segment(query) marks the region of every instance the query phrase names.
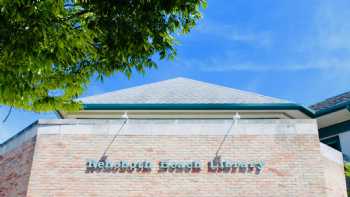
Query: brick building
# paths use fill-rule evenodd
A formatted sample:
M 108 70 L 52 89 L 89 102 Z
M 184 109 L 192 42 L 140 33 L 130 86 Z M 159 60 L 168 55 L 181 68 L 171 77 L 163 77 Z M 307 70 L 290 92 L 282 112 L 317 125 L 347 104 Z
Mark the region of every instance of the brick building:
M 312 111 L 302 106 L 288 101 L 183 78 L 174 79 L 89 97 L 83 98 L 84 109 L 75 113 L 59 112 L 61 119 L 53 120 L 39 120 L 5 142 L 0 147 L 0 197 L 27 196 L 31 197 L 98 196 L 139 197 L 203 197 L 208 196 L 229 197 L 346 197 L 342 153 L 319 142 L 317 124 Z

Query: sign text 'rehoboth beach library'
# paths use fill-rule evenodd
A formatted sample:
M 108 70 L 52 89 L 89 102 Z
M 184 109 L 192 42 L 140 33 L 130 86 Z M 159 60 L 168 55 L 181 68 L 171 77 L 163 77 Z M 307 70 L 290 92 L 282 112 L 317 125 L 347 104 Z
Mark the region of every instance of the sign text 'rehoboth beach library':
M 123 172 L 127 171 L 132 172 L 132 171 L 141 172 L 149 172 L 155 169 L 156 170 L 166 172 L 177 172 L 181 171 L 186 172 L 199 172 L 205 168 L 210 172 L 252 172 L 259 173 L 263 170 L 265 166 L 265 162 L 261 160 L 259 161 L 248 161 L 250 162 L 242 161 L 220 160 L 213 160 L 206 162 L 194 160 L 190 161 L 161 160 L 154 165 L 154 163 L 146 160 L 130 162 L 125 160 L 115 161 L 116 162 L 105 160 L 98 160 L 88 159 L 86 163 L 86 167 L 88 171 L 118 171 Z M 202 165 L 206 163 L 208 165 Z

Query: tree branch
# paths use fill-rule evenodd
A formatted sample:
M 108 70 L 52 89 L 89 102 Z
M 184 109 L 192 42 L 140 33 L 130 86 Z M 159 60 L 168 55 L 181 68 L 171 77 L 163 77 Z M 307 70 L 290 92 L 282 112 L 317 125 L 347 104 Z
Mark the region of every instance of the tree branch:
M 14 106 L 11 106 L 7 114 L 3 120 L 3 123 L 5 123 L 9 117 L 12 111 L 13 107 Z
M 69 20 L 73 18 L 78 17 L 85 14 L 89 12 L 91 12 L 91 10 L 82 10 L 74 14 L 67 17 L 63 18 L 63 20 Z

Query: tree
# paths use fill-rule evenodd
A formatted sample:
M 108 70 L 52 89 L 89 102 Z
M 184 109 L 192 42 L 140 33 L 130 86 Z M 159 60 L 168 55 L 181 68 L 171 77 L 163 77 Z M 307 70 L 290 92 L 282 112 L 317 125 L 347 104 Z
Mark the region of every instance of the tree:
M 156 67 L 155 58 L 165 59 L 172 58 L 176 55 L 174 34 L 187 34 L 201 17 L 200 9 L 206 5 L 205 0 L 77 0 L 73 1 L 61 0 L 0 0 L 0 104 L 35 111 L 68 110 L 78 110 L 81 104 L 75 100 L 84 90 L 93 76 L 97 76 L 99 80 L 118 72 L 124 73 L 129 77 L 134 71 L 143 72 L 147 69 Z
M 346 162 L 345 165 L 345 173 L 347 182 L 350 182 L 350 162 Z M 350 188 L 348 188 L 348 196 L 350 196 Z M 347 185 L 348 187 L 350 186 L 348 185 Z

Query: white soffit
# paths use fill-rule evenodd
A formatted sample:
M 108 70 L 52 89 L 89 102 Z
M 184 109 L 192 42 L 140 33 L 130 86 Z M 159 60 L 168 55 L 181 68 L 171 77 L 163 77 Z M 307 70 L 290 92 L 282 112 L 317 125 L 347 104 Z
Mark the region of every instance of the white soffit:
M 350 120 L 350 112 L 346 108 L 344 109 L 318 117 L 317 120 L 319 128 L 323 128 L 329 126 L 339 123 L 349 120 Z

